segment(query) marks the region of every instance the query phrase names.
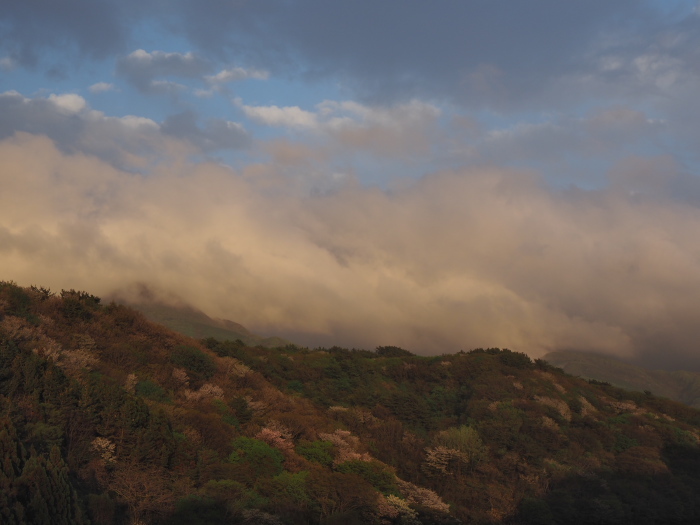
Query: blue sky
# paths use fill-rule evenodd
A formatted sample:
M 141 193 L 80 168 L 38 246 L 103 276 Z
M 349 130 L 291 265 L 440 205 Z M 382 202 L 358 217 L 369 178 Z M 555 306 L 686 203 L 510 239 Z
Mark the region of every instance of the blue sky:
M 693 361 L 697 322 L 690 315 L 700 288 L 700 248 L 694 234 L 698 217 L 700 161 L 700 7 L 697 1 L 579 0 L 428 2 L 413 0 L 330 2 L 326 0 L 250 1 L 139 0 L 39 0 L 11 3 L 0 12 L 0 149 L 4 148 L 0 221 L 0 268 L 6 280 L 127 295 L 144 283 L 166 297 L 179 297 L 216 316 L 230 318 L 263 332 L 287 335 L 305 344 L 398 345 L 430 353 L 480 346 L 507 346 L 536 355 L 560 348 L 588 349 L 658 362 L 657 341 L 671 341 L 670 363 Z

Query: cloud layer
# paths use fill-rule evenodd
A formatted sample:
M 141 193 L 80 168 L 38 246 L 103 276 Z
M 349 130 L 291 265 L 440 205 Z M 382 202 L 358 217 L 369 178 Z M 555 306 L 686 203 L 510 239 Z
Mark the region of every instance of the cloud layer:
M 445 171 L 391 192 L 350 184 L 323 195 L 303 195 L 275 175 L 281 165 L 239 172 L 211 163 L 192 165 L 181 157 L 145 176 L 120 171 L 94 157 L 63 153 L 48 138 L 19 134 L 0 143 L 0 171 L 9 175 L 0 199 L 0 249 L 4 273 L 25 284 L 83 288 L 103 295 L 143 282 L 157 290 L 174 293 L 215 315 L 233 319 L 262 331 L 294 336 L 306 343 L 338 343 L 366 348 L 389 343 L 428 353 L 450 352 L 480 346 L 504 346 L 538 355 L 560 348 L 597 350 L 625 356 L 652 354 L 659 346 L 689 351 L 700 334 L 693 312 L 700 286 L 700 209 L 664 196 L 664 191 L 682 176 L 671 161 L 621 166 L 611 176 L 617 181 L 606 190 L 555 192 L 532 173 L 494 168 Z
M 164 297 L 176 295 L 209 313 L 308 344 L 399 345 L 419 352 L 440 353 L 478 346 L 506 346 L 536 355 L 562 348 L 589 349 L 642 359 L 660 366 L 700 366 L 694 315 L 700 275 L 697 232 L 700 206 L 700 9 L 694 0 L 567 0 L 444 2 L 435 5 L 419 0 L 331 2 L 319 0 L 261 1 L 126 0 L 8 2 L 0 14 L 0 279 L 125 295 L 145 284 Z

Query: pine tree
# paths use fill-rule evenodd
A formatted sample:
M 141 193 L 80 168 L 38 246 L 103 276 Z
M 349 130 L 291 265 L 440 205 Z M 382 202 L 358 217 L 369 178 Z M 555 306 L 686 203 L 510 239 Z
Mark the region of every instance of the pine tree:
M 23 523 L 24 507 L 21 502 L 17 500 L 17 490 L 15 485 L 17 478 L 22 473 L 22 466 L 27 454 L 21 442 L 18 438 L 15 426 L 8 415 L 0 419 L 0 456 L 3 460 L 0 464 L 0 523 L 11 525 Z
M 85 522 L 76 491 L 71 484 L 68 474 L 68 470 L 58 447 L 53 446 L 47 458 L 32 451 L 32 456 L 25 462 L 21 475 L 17 479 L 15 485 L 17 489 L 18 499 L 23 502 L 26 509 L 26 522 L 35 525 L 81 525 Z

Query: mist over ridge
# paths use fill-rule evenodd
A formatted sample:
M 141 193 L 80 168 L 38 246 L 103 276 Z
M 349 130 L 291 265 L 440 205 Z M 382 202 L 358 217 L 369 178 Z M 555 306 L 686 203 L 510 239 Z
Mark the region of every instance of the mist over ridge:
M 562 191 L 550 188 L 534 173 L 492 167 L 439 172 L 393 191 L 348 184 L 322 194 L 304 194 L 270 168 L 266 174 L 237 171 L 211 163 L 190 164 L 184 160 L 157 167 L 149 177 L 122 172 L 87 154 L 63 154 L 49 139 L 21 134 L 0 143 L 0 170 L 10 176 L 0 199 L 0 230 L 4 274 L 22 284 L 42 283 L 55 288 L 84 288 L 106 295 L 143 281 L 157 293 L 172 294 L 215 317 L 235 320 L 255 331 L 283 336 L 292 333 L 332 339 L 338 344 L 360 347 L 393 344 L 426 354 L 483 346 L 503 346 L 538 356 L 557 348 L 587 349 L 623 356 L 654 354 L 661 342 L 666 357 L 697 365 L 693 352 L 698 330 L 693 314 L 700 271 L 696 233 L 700 225 L 699 209 L 662 193 L 630 192 L 625 185 L 627 173 L 610 173 L 614 183 L 603 189 Z M 652 181 L 658 186 L 673 184 L 674 176 L 665 171 Z
M 700 68 L 700 9 L 696 0 L 589 0 L 513 2 L 445 2 L 437 6 L 412 0 L 330 3 L 317 0 L 291 0 L 273 8 L 265 2 L 212 2 L 204 8 L 194 1 L 39 1 L 10 3 L 0 13 L 0 279 L 134 299 L 144 286 L 163 304 L 186 304 L 216 319 L 229 319 L 255 332 L 312 346 L 374 347 L 393 344 L 423 355 L 481 347 L 502 347 L 539 357 L 556 350 L 587 350 L 659 368 L 699 370 L 700 224 Z

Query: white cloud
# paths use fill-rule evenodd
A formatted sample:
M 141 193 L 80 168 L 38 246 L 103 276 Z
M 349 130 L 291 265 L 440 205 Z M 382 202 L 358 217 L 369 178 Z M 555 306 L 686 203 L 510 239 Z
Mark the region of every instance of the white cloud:
M 247 117 L 254 121 L 265 125 L 317 133 L 329 140 L 329 147 L 344 149 L 348 151 L 363 150 L 381 156 L 392 156 L 423 154 L 428 152 L 441 111 L 437 106 L 414 100 L 407 103 L 388 107 L 366 105 L 353 101 L 325 101 L 318 104 L 313 111 L 304 110 L 296 106 L 279 107 L 275 106 L 246 106 L 238 98 L 237 103 Z
M 131 115 L 127 115 L 122 117 L 106 117 L 106 119 L 113 119 L 118 121 L 126 127 L 131 129 L 148 128 L 155 130 L 155 129 L 159 129 L 159 125 L 151 119 L 143 117 Z
M 247 69 L 240 67 L 231 68 L 222 70 L 216 74 L 205 76 L 205 79 L 209 84 L 216 85 L 247 79 L 249 78 L 263 80 L 267 79 L 269 75 L 268 71 L 253 69 Z
M 111 83 L 103 82 L 99 82 L 92 85 L 88 88 L 91 93 L 95 94 L 114 90 L 114 85 Z
M 91 109 L 83 98 L 75 94 L 53 94 L 46 98 L 28 98 L 15 91 L 0 94 L 0 140 L 11 136 L 18 132 L 25 132 L 49 136 L 65 152 L 79 152 L 97 157 L 106 162 L 123 169 L 143 169 L 153 163 L 160 162 L 164 156 L 246 147 L 251 142 L 247 131 L 239 124 L 221 119 L 209 119 L 201 127 L 197 123 L 197 115 L 192 113 L 190 119 L 173 127 L 173 122 L 168 118 L 162 125 L 151 119 L 134 115 L 116 117 Z
M 297 106 L 279 107 L 275 105 L 271 106 L 246 106 L 238 98 L 236 102 L 249 118 L 267 126 L 314 129 L 322 129 L 326 131 L 341 130 L 347 127 L 357 126 L 391 128 L 397 130 L 407 125 L 418 124 L 424 121 L 432 121 L 441 115 L 441 110 L 436 106 L 416 100 L 390 107 L 374 106 L 367 106 L 354 101 L 324 101 L 318 104 L 313 112 L 304 110 Z
M 250 106 L 242 105 L 241 108 L 246 116 L 252 120 L 265 125 L 279 127 L 285 127 L 305 129 L 317 129 L 319 125 L 316 114 L 302 109 L 297 106 L 277 107 L 279 106 Z
M 60 95 L 52 94 L 47 98 L 51 102 L 62 112 L 68 114 L 76 114 L 84 110 L 87 106 L 85 99 L 76 94 L 62 94 Z
M 642 158 L 622 168 L 618 184 L 606 190 L 565 192 L 551 191 L 533 174 L 492 168 L 439 173 L 390 192 L 350 185 L 319 195 L 301 195 L 289 190 L 282 165 L 252 166 L 240 173 L 212 164 L 193 165 L 180 161 L 156 166 L 147 177 L 121 172 L 93 157 L 59 152 L 47 138 L 21 135 L 0 142 L 0 175 L 5 191 L 0 193 L 0 246 L 6 278 L 58 288 L 83 288 L 99 295 L 139 282 L 179 295 L 216 316 L 234 319 L 260 331 L 301 336 L 310 342 L 366 347 L 393 343 L 416 351 L 438 353 L 483 346 L 502 346 L 539 355 L 556 348 L 590 349 L 622 355 L 651 351 L 663 340 L 665 349 L 693 349 L 700 332 L 694 314 L 700 278 L 699 209 L 657 193 L 629 193 L 626 183 L 645 188 L 674 184 L 673 166 L 666 163 L 651 165 Z M 647 166 L 641 182 L 629 174 Z

